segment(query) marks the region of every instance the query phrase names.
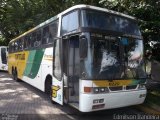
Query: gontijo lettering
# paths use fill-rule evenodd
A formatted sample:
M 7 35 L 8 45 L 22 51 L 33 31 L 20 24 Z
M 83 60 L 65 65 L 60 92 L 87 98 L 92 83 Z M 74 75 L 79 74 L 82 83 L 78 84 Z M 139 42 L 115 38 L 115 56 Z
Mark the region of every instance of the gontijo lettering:
M 15 59 L 18 60 L 25 60 L 25 53 L 21 53 L 23 54 L 15 54 Z
M 52 86 L 52 95 L 55 99 L 57 96 L 57 92 L 60 88 L 60 86 Z

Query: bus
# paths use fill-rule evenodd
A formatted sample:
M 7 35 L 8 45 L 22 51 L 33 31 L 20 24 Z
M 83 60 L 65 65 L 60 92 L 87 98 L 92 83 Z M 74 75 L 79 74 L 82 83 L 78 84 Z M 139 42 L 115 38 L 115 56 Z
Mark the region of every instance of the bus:
M 147 90 L 145 86 L 146 82 L 146 76 L 143 51 L 143 39 L 139 28 L 138 27 L 136 18 L 117 12 L 106 9 L 88 5 L 77 5 L 72 7 L 49 19 L 14 39 L 9 42 L 9 73 L 13 75 L 13 80 L 20 81 L 22 80 L 31 85 L 45 92 L 54 103 L 58 103 L 61 105 L 68 104 L 82 112 L 88 112 L 122 107 L 140 104 L 144 102 Z
M 8 47 L 6 46 L 0 46 L 0 70 L 7 71 L 8 71 L 7 56 L 8 58 Z

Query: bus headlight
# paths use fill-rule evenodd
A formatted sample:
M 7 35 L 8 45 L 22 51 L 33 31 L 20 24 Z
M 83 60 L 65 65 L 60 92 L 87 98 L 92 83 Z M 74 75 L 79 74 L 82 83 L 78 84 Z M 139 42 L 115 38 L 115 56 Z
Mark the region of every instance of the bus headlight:
M 105 92 L 105 88 L 100 88 L 100 92 Z
M 109 91 L 110 90 L 106 87 L 84 87 L 84 92 L 87 93 L 92 93 L 97 94 L 104 93 L 108 93 Z
M 99 88 L 94 88 L 93 91 L 94 89 L 94 93 L 99 93 L 100 89 L 99 91 Z
M 109 92 L 108 88 L 102 87 L 94 87 L 93 89 L 93 93 L 97 93 L 95 94 L 100 93 L 104 93 Z

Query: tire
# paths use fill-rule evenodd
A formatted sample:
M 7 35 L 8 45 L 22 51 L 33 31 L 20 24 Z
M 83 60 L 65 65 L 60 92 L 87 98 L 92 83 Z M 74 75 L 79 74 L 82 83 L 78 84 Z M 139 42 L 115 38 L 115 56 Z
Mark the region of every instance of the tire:
M 15 77 L 15 70 L 13 68 L 12 73 L 13 80 L 17 79 Z
M 20 80 L 18 78 L 18 74 L 16 70 L 14 70 L 13 74 L 14 72 L 13 77 L 13 79 L 18 82 L 20 82 Z
M 51 93 L 51 87 L 52 83 L 51 80 L 47 80 L 45 83 L 45 93 L 49 96 Z

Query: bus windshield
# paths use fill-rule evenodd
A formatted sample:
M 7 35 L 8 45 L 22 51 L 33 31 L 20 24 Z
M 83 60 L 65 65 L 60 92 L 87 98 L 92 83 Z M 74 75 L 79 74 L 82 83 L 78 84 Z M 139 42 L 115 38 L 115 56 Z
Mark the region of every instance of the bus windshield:
M 89 10 L 85 9 L 87 10 L 82 10 L 82 27 L 85 27 L 98 29 L 112 31 L 114 31 L 126 34 L 140 36 L 141 34 L 137 24 L 135 21 L 128 18 L 122 17 L 123 16 L 119 16 L 112 14 L 111 14 L 104 12 L 92 10 Z
M 143 58 L 143 41 L 139 39 L 123 37 L 114 36 L 114 37 L 106 35 L 96 34 L 91 34 L 89 35 L 88 36 L 89 42 L 88 53 L 87 57 L 84 61 L 84 66 L 83 72 L 86 74 L 82 77 L 85 79 L 111 79 L 111 80 L 118 79 L 134 79 L 145 78 L 145 68 Z

